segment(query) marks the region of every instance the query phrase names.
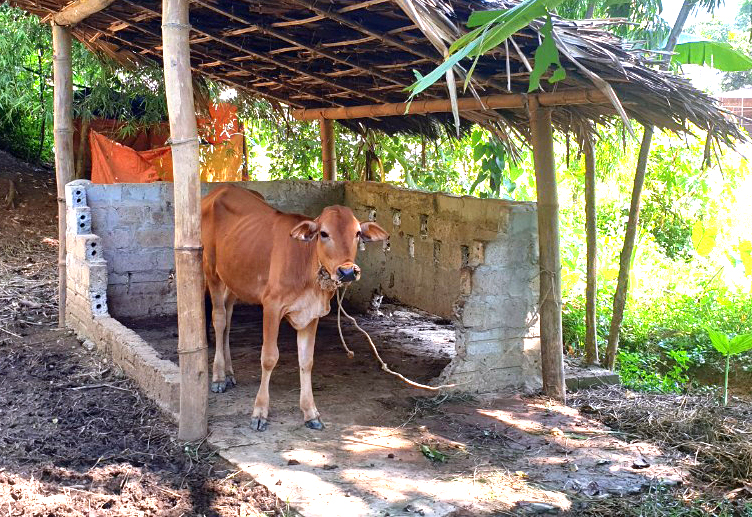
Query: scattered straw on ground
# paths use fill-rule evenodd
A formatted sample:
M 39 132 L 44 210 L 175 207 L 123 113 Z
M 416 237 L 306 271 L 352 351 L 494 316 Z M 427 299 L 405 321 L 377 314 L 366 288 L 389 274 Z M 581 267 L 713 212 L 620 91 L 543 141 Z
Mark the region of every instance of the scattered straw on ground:
M 611 427 L 633 437 L 650 441 L 668 449 L 677 451 L 693 476 L 706 487 L 727 490 L 752 485 L 752 404 L 736 400 L 727 408 L 722 407 L 715 394 L 709 393 L 682 395 L 639 393 L 620 387 L 606 387 L 601 389 L 586 390 L 573 394 L 570 404 L 579 408 L 581 412 L 592 415 Z

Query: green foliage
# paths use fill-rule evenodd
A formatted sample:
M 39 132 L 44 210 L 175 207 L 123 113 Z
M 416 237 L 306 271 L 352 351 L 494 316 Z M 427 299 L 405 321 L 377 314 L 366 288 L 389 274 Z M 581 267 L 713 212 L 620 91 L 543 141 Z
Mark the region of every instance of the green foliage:
M 425 77 L 416 72 L 417 81 L 407 88 L 410 93 L 410 99 L 434 84 L 463 59 L 467 57 L 476 58 L 466 75 L 465 86 L 466 88 L 479 57 L 498 46 L 517 31 L 525 27 L 533 20 L 547 15 L 549 9 L 556 7 L 563 0 L 524 0 L 512 8 L 504 10 L 477 11 L 472 13 L 466 25 L 473 30 L 460 38 L 449 47 L 450 55 L 436 68 Z
M 528 92 L 532 92 L 536 90 L 540 87 L 540 80 L 543 74 L 552 66 L 554 67 L 554 72 L 548 80 L 550 84 L 563 80 L 566 76 L 566 72 L 561 64 L 557 47 L 552 36 L 552 21 L 550 15 L 547 15 L 546 22 L 541 29 L 541 34 L 544 38 L 542 43 L 536 50 L 534 57 L 534 66 L 530 75 Z
M 669 363 L 663 362 L 659 354 L 649 354 L 619 350 L 617 360 L 620 377 L 623 385 L 629 388 L 644 391 L 657 391 L 667 393 L 678 393 L 684 391 L 688 385 L 689 379 L 687 372 L 691 365 L 691 358 L 685 350 L 672 350 L 668 352 Z
M 752 58 L 733 48 L 729 43 L 709 40 L 690 35 L 682 34 L 674 50 L 675 54 L 671 58 L 671 63 L 701 65 L 708 66 L 726 72 L 733 72 L 744 71 L 752 69 Z
M 41 24 L 38 18 L 4 3 L 0 3 L 0 81 L 0 146 L 28 161 L 52 161 L 53 98 L 51 30 L 49 24 Z M 74 116 L 84 118 L 101 117 L 126 121 L 125 132 L 132 132 L 138 127 L 163 121 L 166 113 L 162 71 L 156 67 L 142 66 L 125 69 L 100 56 L 95 56 L 75 39 L 72 48 L 72 57 L 74 92 Z

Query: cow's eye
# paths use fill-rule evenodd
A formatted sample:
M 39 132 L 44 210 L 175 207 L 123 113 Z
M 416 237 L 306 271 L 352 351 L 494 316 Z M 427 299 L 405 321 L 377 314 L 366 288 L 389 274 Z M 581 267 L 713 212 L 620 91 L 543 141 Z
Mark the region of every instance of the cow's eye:
M 329 234 L 326 232 L 321 230 L 320 235 L 322 239 L 327 239 L 329 238 Z
M 357 231 L 356 234 L 356 238 L 359 239 L 362 237 L 361 231 Z

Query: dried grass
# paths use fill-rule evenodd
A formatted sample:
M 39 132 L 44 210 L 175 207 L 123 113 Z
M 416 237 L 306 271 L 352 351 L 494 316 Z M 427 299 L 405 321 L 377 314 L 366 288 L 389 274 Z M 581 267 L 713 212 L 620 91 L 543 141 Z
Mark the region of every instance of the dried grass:
M 11 335 L 17 338 L 24 328 L 47 324 L 57 317 L 57 270 L 56 266 L 57 242 L 50 239 L 42 239 L 41 234 L 37 240 L 8 238 L 0 241 L 0 334 Z
M 731 406 L 725 408 L 719 404 L 717 395 L 708 392 L 681 396 L 664 394 L 639 393 L 620 387 L 601 388 L 573 393 L 570 403 L 584 413 L 591 414 L 611 427 L 634 437 L 647 440 L 680 453 L 690 473 L 707 488 L 725 489 L 748 486 L 752 481 L 752 404 L 737 399 Z

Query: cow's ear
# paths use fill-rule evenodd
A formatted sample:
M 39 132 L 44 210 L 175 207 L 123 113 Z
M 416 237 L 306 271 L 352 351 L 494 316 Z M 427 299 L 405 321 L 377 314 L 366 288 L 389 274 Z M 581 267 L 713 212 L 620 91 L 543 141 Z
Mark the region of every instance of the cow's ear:
M 364 222 L 360 224 L 361 232 L 361 236 L 362 240 L 366 242 L 375 241 L 383 241 L 389 238 L 389 234 L 384 230 L 380 226 L 374 222 Z
M 301 222 L 292 229 L 290 233 L 291 237 L 299 240 L 306 241 L 311 241 L 316 234 L 318 230 L 318 223 L 314 221 L 310 220 L 306 220 Z

